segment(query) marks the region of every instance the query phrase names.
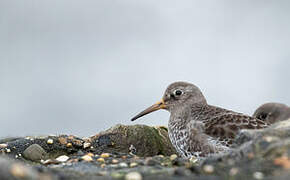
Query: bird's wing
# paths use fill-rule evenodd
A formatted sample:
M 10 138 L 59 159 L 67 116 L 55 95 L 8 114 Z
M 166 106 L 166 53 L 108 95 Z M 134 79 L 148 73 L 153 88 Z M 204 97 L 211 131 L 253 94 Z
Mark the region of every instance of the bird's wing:
M 231 112 L 226 112 L 228 113 L 221 114 L 213 117 L 206 121 L 204 121 L 204 132 L 208 135 L 212 137 L 216 137 L 217 138 L 226 145 L 228 146 L 230 145 L 238 132 L 243 129 L 259 129 L 264 128 L 268 126 L 264 121 L 245 115 L 239 113 Z

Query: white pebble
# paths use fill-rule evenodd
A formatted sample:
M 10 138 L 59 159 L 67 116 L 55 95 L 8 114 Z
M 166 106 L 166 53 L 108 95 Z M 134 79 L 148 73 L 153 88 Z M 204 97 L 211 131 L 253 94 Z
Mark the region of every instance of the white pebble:
M 119 167 L 125 168 L 128 167 L 127 163 L 121 162 L 123 163 L 119 163 Z
M 8 145 L 9 144 L 0 144 L 0 148 L 6 148 Z
M 264 178 L 264 174 L 261 172 L 255 172 L 253 175 L 254 178 L 259 180 Z
M 83 145 L 84 150 L 85 149 L 91 146 L 91 143 L 87 142 L 86 141 Z
M 213 173 L 214 171 L 214 167 L 211 165 L 204 165 L 203 170 L 207 173 Z
M 70 158 L 68 156 L 64 155 L 60 156 L 55 159 L 60 162 L 65 162 Z
M 126 173 L 125 180 L 142 180 L 142 175 L 140 173 L 136 172 L 131 172 L 127 174 Z
M 53 139 L 48 139 L 47 142 L 47 144 L 53 144 Z

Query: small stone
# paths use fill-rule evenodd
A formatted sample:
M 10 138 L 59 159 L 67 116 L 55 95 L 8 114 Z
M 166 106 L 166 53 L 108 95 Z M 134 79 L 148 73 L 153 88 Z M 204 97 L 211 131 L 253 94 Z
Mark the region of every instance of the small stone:
M 5 148 L 9 145 L 7 144 L 5 144 L 4 142 L 4 144 L 0 144 L 0 148 Z
M 94 157 L 94 154 L 92 153 L 87 153 L 88 156 L 93 157 Z
M 112 163 L 115 164 L 119 163 L 120 162 L 116 159 L 112 159 Z
M 178 156 L 176 154 L 172 154 L 170 157 L 171 162 L 172 161 L 175 160 Z
M 234 167 L 230 169 L 229 174 L 231 176 L 235 176 L 239 171 L 239 169 Z
M 23 179 L 27 177 L 28 174 L 27 169 L 26 167 L 20 164 L 16 163 L 17 164 L 13 164 L 11 167 L 10 171 L 13 176 L 17 178 Z
M 81 157 L 81 159 L 88 162 L 93 161 L 92 157 L 88 155 L 85 155 Z
M 91 143 L 87 142 L 86 141 L 83 145 L 84 150 L 85 149 L 91 146 Z
M 131 162 L 133 163 L 129 163 L 131 164 L 129 165 L 131 168 L 139 166 L 137 165 L 139 164 L 135 162 Z
M 7 153 L 10 153 L 11 151 L 8 147 L 6 150 Z
M 264 174 L 261 172 L 255 172 L 253 175 L 254 178 L 259 180 L 264 178 Z
M 103 165 L 102 163 L 100 167 L 103 168 L 107 165 L 103 163 Z
M 38 161 L 42 159 L 46 159 L 45 158 L 47 154 L 46 152 L 40 145 L 36 144 L 33 144 L 31 145 L 24 150 L 23 154 L 24 158 L 25 158 L 32 161 Z
M 60 156 L 55 159 L 60 162 L 65 162 L 70 158 L 68 156 L 64 155 Z
M 271 142 L 272 142 L 278 139 L 277 137 L 270 136 L 266 136 L 262 138 L 264 139 L 264 140 L 270 143 Z
M 111 157 L 110 156 L 110 154 L 108 153 L 102 153 L 100 157 L 105 158 Z
M 67 144 L 67 138 L 63 137 L 61 137 L 57 140 L 59 140 L 60 144 L 64 145 Z
M 128 172 L 130 173 L 126 174 L 125 179 L 126 180 L 142 180 L 142 175 L 138 172 Z
M 119 167 L 126 168 L 128 167 L 127 163 L 123 162 L 121 162 L 120 164 L 119 162 Z
M 53 139 L 48 139 L 47 142 L 47 144 L 53 144 Z
M 214 171 L 214 167 L 211 165 L 204 165 L 203 168 L 204 172 L 209 173 L 213 173 Z
M 45 160 L 41 160 L 40 162 L 45 165 L 55 164 L 59 164 L 60 162 L 54 159 L 52 160 L 53 159 L 49 159 Z
M 98 162 L 104 163 L 105 162 L 104 158 L 98 158 L 97 161 Z
M 120 157 L 123 159 L 127 159 L 127 156 L 124 155 Z
M 72 143 L 68 143 L 67 142 L 66 147 L 71 148 L 72 147 Z
M 161 158 L 164 158 L 164 155 L 157 155 Z

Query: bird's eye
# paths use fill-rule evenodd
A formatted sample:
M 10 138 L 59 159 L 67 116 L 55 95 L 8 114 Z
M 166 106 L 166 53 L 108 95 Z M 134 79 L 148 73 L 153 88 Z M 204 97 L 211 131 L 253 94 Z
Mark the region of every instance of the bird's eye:
M 262 120 L 265 120 L 267 118 L 267 114 L 265 113 L 261 113 L 263 114 L 260 114 L 258 118 Z
M 183 92 L 180 90 L 175 90 L 174 93 L 177 97 L 178 96 L 182 95 Z

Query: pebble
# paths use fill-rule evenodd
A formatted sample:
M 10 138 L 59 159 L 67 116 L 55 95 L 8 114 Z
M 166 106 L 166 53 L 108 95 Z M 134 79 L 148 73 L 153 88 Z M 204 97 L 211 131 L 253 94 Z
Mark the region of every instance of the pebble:
M 115 164 L 119 163 L 120 162 L 116 159 L 112 159 L 112 163 Z
M 87 142 L 86 141 L 83 145 L 84 150 L 85 149 L 91 146 L 91 143 Z
M 10 153 L 11 151 L 8 147 L 6 150 L 7 153 Z
M 172 161 L 175 160 L 178 156 L 176 154 L 172 154 L 170 157 L 171 162 Z
M 68 143 L 67 142 L 66 147 L 71 148 L 72 147 L 72 143 Z
M 133 163 L 129 163 L 131 164 L 129 165 L 131 168 L 139 166 L 137 165 L 139 164 L 135 162 L 131 162 Z
M 119 167 L 126 168 L 128 167 L 127 163 L 123 162 L 121 162 L 120 164 L 119 162 Z
M 101 164 L 101 168 L 104 168 L 106 165 L 107 164 Z
M 47 144 L 53 144 L 53 139 L 48 139 L 47 142 Z
M 6 148 L 8 145 L 9 144 L 0 144 L 0 148 Z
M 104 158 L 98 158 L 97 161 L 103 163 L 105 162 Z
M 140 173 L 136 172 L 129 172 L 127 175 L 126 173 L 125 180 L 142 180 L 142 175 Z
M 55 164 L 59 164 L 60 162 L 54 159 L 52 160 L 53 159 L 49 159 L 45 160 L 41 160 L 40 162 L 45 165 Z
M 253 175 L 254 178 L 259 180 L 264 178 L 264 174 L 261 172 L 255 172 Z
M 67 144 L 67 139 L 64 137 L 59 137 L 59 139 L 58 139 L 60 143 L 60 144 L 64 145 Z
M 64 155 L 60 156 L 55 159 L 60 162 L 65 162 L 70 158 L 68 156 Z
M 95 155 L 92 153 L 87 153 L 88 156 L 93 157 Z
M 111 157 L 110 156 L 110 154 L 108 153 L 102 153 L 100 157 L 105 158 Z
M 25 158 L 32 161 L 38 161 L 42 159 L 45 159 L 45 157 L 47 154 L 47 153 L 40 145 L 36 144 L 33 144 L 31 145 L 24 150 L 23 154 L 24 158 Z
M 211 165 L 205 165 L 204 164 L 203 169 L 206 173 L 213 173 L 214 171 L 214 167 Z
M 234 167 L 232 168 L 231 168 L 229 172 L 230 176 L 235 176 L 239 171 L 239 169 Z
M 85 155 L 81 157 L 81 159 L 88 162 L 93 161 L 93 158 L 92 157 L 88 155 Z

